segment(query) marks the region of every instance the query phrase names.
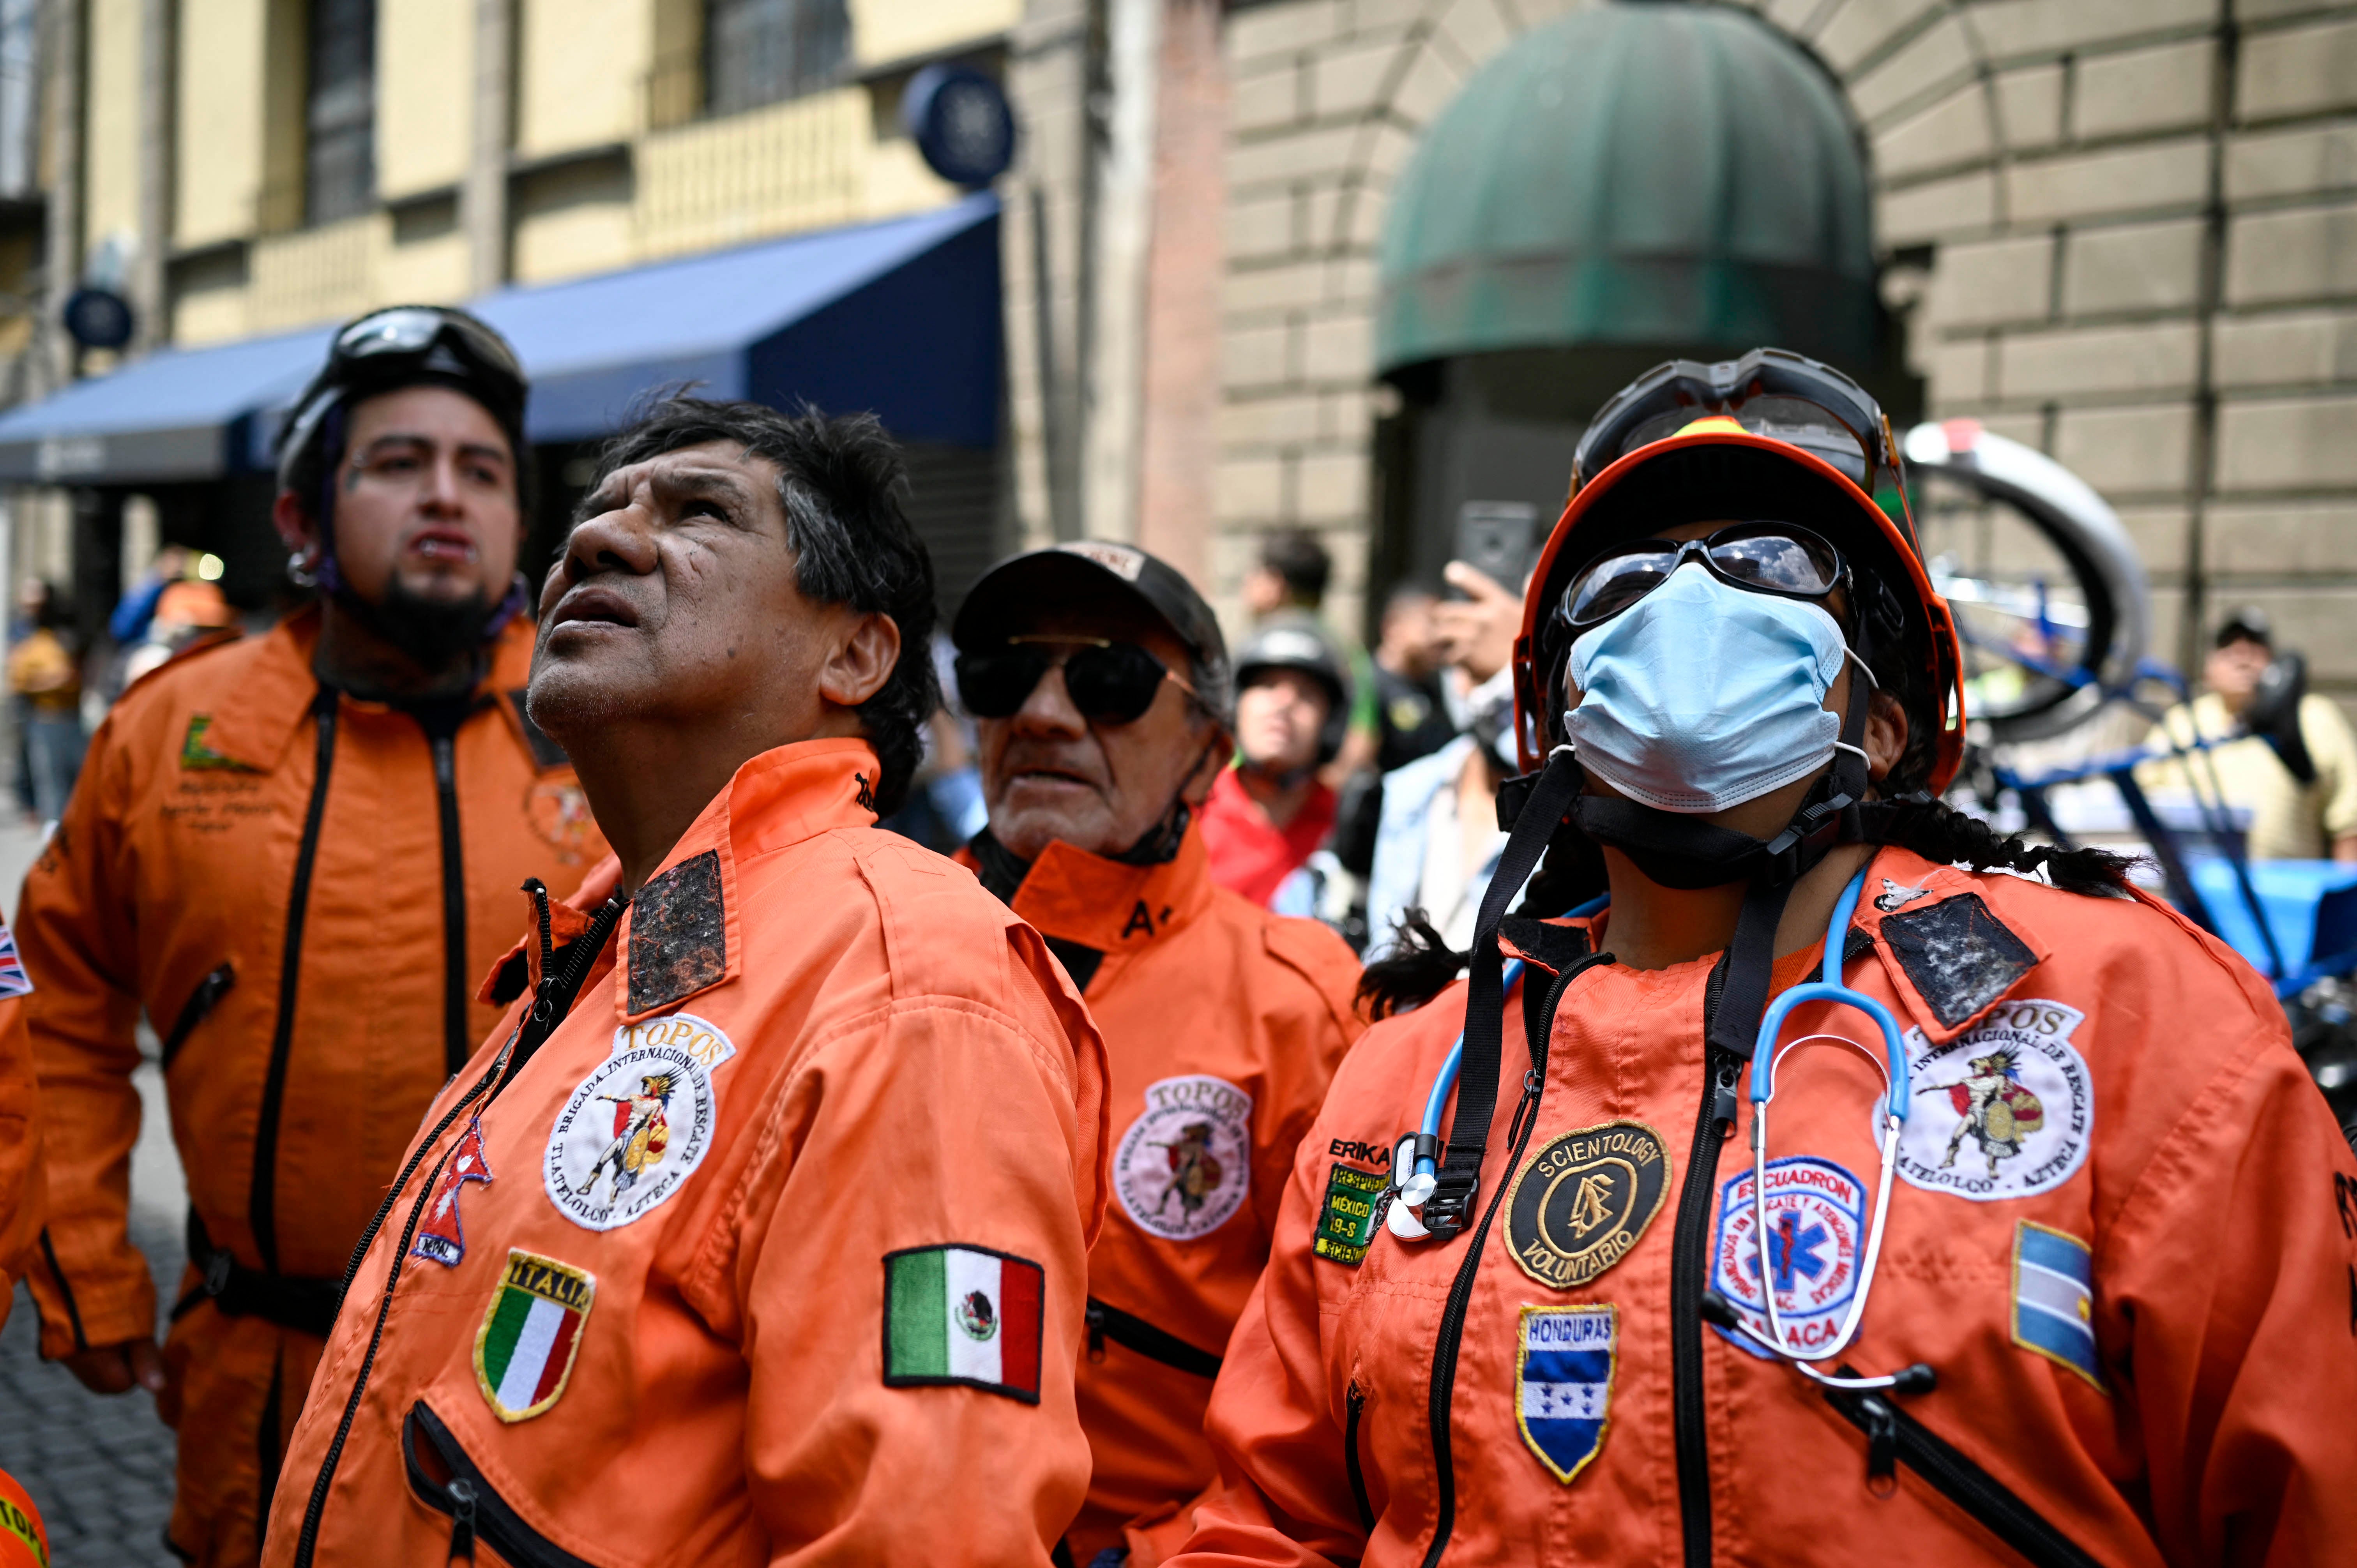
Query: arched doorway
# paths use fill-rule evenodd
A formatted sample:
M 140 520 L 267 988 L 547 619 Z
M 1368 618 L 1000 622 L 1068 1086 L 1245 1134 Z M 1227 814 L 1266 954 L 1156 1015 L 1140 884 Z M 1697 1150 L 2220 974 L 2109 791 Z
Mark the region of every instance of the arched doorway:
M 1904 419 L 1921 403 L 1878 295 L 1866 152 L 1840 85 L 1792 39 L 1743 11 L 1708 6 L 1621 4 L 1576 12 L 1525 34 L 1479 70 L 1427 128 L 1392 195 L 1378 249 L 1373 367 L 1389 392 L 1374 435 L 1378 489 L 1369 576 L 1374 597 L 1403 578 L 1434 582 L 1468 531 L 1541 536 L 1563 501 L 1573 448 L 1587 413 L 1637 372 L 1667 358 L 1718 359 L 1770 343 L 1830 360 L 1869 385 Z

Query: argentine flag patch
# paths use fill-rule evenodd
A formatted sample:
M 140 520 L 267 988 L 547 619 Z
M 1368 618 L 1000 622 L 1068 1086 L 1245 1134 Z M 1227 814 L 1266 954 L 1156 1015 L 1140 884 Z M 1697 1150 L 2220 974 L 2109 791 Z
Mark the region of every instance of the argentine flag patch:
M 1518 1424 L 1527 1446 L 1559 1481 L 1568 1484 L 1599 1452 L 1609 1417 L 1611 1385 L 1617 1360 L 1617 1306 L 1605 1305 L 1567 1307 L 1523 1306 L 1521 1311 L 1517 1408 Z
M 2012 1338 L 2018 1346 L 2061 1363 L 2106 1393 L 2093 1323 L 2092 1258 L 2088 1245 L 2061 1231 L 2025 1220 L 2018 1222 L 2013 1265 Z

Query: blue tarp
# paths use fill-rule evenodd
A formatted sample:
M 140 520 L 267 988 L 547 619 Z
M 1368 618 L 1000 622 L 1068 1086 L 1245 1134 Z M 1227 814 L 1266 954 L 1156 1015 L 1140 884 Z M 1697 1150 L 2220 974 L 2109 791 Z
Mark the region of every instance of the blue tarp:
M 985 448 L 997 442 L 1001 331 L 996 199 L 985 193 L 927 213 L 678 259 L 600 276 L 497 292 L 473 306 L 512 341 L 534 382 L 526 425 L 534 443 L 591 439 L 613 428 L 637 397 L 656 387 L 694 381 L 703 396 L 748 398 L 789 408 L 805 399 L 830 412 L 876 411 L 900 438 Z M 164 350 L 0 416 L 0 479 L 112 484 L 208 478 L 271 467 L 270 446 L 293 398 L 324 356 L 329 328 L 208 348 Z

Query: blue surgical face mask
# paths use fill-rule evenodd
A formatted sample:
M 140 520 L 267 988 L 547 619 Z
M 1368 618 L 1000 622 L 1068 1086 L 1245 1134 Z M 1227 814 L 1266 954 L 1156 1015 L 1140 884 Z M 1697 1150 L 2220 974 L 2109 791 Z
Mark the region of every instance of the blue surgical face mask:
M 1650 805 L 1685 814 L 1717 811 L 1758 798 L 1813 772 L 1832 758 L 1842 723 L 1821 704 L 1848 654 L 1839 626 L 1825 610 L 1812 603 L 1738 589 L 1690 561 L 1626 612 L 1582 635 L 1572 645 L 1566 680 L 1585 695 L 1567 721 L 1567 734 L 1583 768 L 1628 796 Z

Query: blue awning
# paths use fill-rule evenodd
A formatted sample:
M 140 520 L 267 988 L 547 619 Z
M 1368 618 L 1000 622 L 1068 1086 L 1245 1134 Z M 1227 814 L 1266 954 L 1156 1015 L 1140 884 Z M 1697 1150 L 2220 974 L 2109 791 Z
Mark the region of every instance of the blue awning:
M 1001 372 L 1000 279 L 996 199 L 986 194 L 909 218 L 807 234 L 561 283 L 499 291 L 471 306 L 511 340 L 533 381 L 526 433 L 535 444 L 592 439 L 616 427 L 637 398 L 656 388 L 693 381 L 704 397 L 747 398 L 787 408 L 806 400 L 832 413 L 874 411 L 899 438 L 982 448 L 996 444 Z M 332 328 L 325 327 L 214 347 L 160 350 L 110 374 L 76 383 L 40 402 L 0 414 L 0 481 L 107 484 L 199 480 L 272 467 L 270 447 L 294 398 L 321 360 Z

